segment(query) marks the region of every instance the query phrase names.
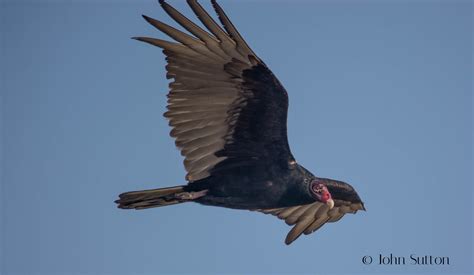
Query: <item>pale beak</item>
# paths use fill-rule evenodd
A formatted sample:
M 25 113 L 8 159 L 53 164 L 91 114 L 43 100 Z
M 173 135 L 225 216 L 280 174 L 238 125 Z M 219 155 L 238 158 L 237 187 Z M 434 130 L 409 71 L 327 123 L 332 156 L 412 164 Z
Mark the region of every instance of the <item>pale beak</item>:
M 328 205 L 329 209 L 332 209 L 334 206 L 334 200 L 333 199 L 329 199 L 326 203 Z

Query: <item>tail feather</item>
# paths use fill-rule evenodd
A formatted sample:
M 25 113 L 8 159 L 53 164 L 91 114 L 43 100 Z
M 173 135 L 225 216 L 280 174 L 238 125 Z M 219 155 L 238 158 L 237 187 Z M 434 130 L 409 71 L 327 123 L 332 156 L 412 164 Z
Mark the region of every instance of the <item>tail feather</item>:
M 184 192 L 183 191 L 184 186 L 177 186 L 173 187 L 139 191 L 126 192 L 119 195 L 119 199 L 114 202 L 118 204 L 118 208 L 127 209 L 144 209 L 164 206 L 176 204 L 185 202 L 174 195 Z

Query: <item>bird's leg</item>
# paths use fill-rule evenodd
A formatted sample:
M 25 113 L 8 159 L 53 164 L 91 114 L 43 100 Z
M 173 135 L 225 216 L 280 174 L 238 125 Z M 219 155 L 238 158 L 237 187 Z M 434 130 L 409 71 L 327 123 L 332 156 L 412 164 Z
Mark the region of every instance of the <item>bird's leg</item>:
M 205 196 L 207 194 L 208 190 L 206 189 L 207 190 L 203 190 L 195 192 L 183 192 L 175 194 L 174 195 L 175 198 L 181 200 L 194 200 L 201 197 Z

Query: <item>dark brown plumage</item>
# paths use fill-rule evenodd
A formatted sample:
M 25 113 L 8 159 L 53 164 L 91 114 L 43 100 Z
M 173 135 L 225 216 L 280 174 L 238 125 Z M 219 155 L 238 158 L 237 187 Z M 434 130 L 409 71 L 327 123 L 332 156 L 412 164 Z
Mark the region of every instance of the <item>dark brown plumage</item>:
M 239 209 L 246 209 L 274 215 L 293 226 L 285 241 L 288 245 L 302 234 L 310 234 L 328 222 L 335 222 L 345 214 L 365 210 L 362 202 L 353 188 L 348 183 L 316 177 L 296 162 L 289 148 L 287 137 L 287 126 L 288 94 L 282 85 L 265 64 L 249 47 L 217 3 L 212 1 L 213 6 L 224 28 L 223 30 L 195 0 L 187 0 L 189 5 L 207 30 L 202 29 L 165 2 L 160 0 L 161 6 L 171 17 L 192 35 L 187 34 L 150 17 L 144 16 L 145 20 L 177 42 L 171 42 L 155 38 L 139 37 L 134 39 L 162 48 L 167 60 L 167 78 L 172 80 L 168 97 L 168 111 L 164 114 L 172 128 L 170 135 L 176 140 L 176 145 L 184 157 L 187 185 L 158 189 L 123 193 L 116 202 L 124 209 L 144 209 L 193 201 L 201 204 Z

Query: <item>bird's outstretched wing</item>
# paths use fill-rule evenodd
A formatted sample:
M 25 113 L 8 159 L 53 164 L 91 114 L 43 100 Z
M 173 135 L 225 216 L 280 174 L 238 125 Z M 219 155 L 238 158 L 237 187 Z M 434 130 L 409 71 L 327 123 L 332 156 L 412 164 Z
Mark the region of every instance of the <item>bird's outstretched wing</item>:
M 187 171 L 186 179 L 191 182 L 208 177 L 219 163 L 219 170 L 242 165 L 250 165 L 259 162 L 271 160 L 282 165 L 286 165 L 293 160 L 288 144 L 286 124 L 287 120 L 288 98 L 286 91 L 274 75 L 249 47 L 217 3 L 212 1 L 213 6 L 224 28 L 223 30 L 195 0 L 187 0 L 189 5 L 207 30 L 202 29 L 164 1 L 160 1 L 161 6 L 172 18 L 191 34 L 185 33 L 150 17 L 143 16 L 149 23 L 176 41 L 172 42 L 148 37 L 137 37 L 136 39 L 162 48 L 167 60 L 167 78 L 172 79 L 168 96 L 168 111 L 164 114 L 172 128 L 170 135 L 176 139 L 176 144 L 185 158 L 184 165 Z
M 364 207 L 362 203 L 352 203 L 348 201 L 335 200 L 335 205 L 331 210 L 327 205 L 320 202 L 316 202 L 309 204 L 284 208 L 266 209 L 256 209 L 255 211 L 273 215 L 285 221 L 289 225 L 294 225 L 286 237 L 285 242 L 288 245 L 294 241 L 302 234 L 308 235 L 314 232 L 328 222 L 335 222 L 341 219 L 345 214 L 350 213 L 354 214 L 359 210 L 364 210 Z

